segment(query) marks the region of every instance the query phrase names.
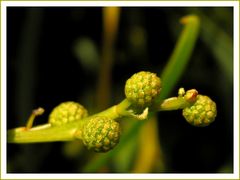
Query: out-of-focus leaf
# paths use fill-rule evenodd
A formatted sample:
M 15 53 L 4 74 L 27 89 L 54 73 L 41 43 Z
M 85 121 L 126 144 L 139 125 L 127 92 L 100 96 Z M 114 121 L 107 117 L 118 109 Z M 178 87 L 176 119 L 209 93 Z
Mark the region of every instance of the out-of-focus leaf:
M 120 7 L 104 7 L 103 10 L 103 36 L 102 34 L 103 42 L 102 46 L 101 63 L 99 69 L 98 81 L 97 88 L 97 99 L 96 106 L 98 110 L 102 110 L 108 107 L 110 103 L 111 96 L 112 78 L 111 80 L 112 71 L 112 67 L 114 63 L 115 52 L 115 48 L 114 48 L 116 40 L 117 35 L 120 16 Z
M 83 67 L 85 69 L 88 71 L 94 72 L 98 69 L 99 63 L 99 55 L 97 51 L 97 48 L 92 40 L 88 38 L 84 37 L 83 37 L 76 40 L 73 49 L 75 57 L 76 56 L 80 63 Z
M 115 171 L 120 173 L 124 172 L 128 172 L 131 167 L 133 163 L 135 158 L 136 158 L 136 150 L 138 146 L 138 142 L 139 143 L 137 139 L 138 135 L 138 134 L 139 133 L 135 134 L 125 143 L 124 148 L 123 148 L 114 156 L 113 160 L 114 164 L 114 169 L 117 170 Z M 124 124 L 123 129 L 127 129 L 133 125 L 134 121 L 129 121 Z
M 185 27 L 181 34 L 179 39 L 173 52 L 161 76 L 162 80 L 163 88 L 161 91 L 160 95 L 156 101 L 156 102 L 160 103 L 162 99 L 166 98 L 180 78 L 186 67 L 190 59 L 196 40 L 198 36 L 199 28 L 199 20 L 197 16 L 193 15 L 189 15 L 181 18 L 181 23 L 185 25 Z M 157 148 L 148 148 L 141 146 L 142 154 L 144 153 L 147 158 L 141 158 L 142 155 L 139 155 L 138 163 L 134 168 L 134 172 L 150 172 L 154 164 L 153 157 L 158 155 L 156 151 L 153 150 Z M 156 134 L 152 133 L 154 130 L 154 124 L 150 124 L 148 130 L 145 131 L 152 135 L 152 140 L 151 142 L 152 146 L 159 146 Z M 162 159 L 160 159 L 159 162 L 161 161 L 161 170 L 165 169 L 164 168 Z M 148 151 L 148 153 L 145 152 Z
M 83 144 L 79 141 L 69 141 L 71 142 L 66 142 L 64 145 L 62 150 L 64 155 L 70 159 L 73 159 L 77 157 L 82 153 L 83 149 Z
M 201 13 L 202 20 L 201 37 L 205 43 L 211 51 L 215 57 L 216 60 L 223 72 L 226 76 L 229 82 L 232 84 L 233 80 L 233 42 L 232 38 L 219 27 L 211 19 L 206 16 L 202 14 Z
M 160 141 L 158 137 L 157 117 L 155 115 L 153 118 L 148 120 L 141 129 L 140 133 L 139 134 L 139 139 L 140 141 L 137 154 L 137 158 L 133 168 L 132 172 L 137 173 L 146 173 L 153 172 L 157 164 L 158 166 L 158 173 L 159 171 L 163 172 L 165 168 L 164 165 L 164 160 L 161 149 Z
M 161 91 L 160 95 L 157 99 L 156 102 L 160 102 L 160 101 L 168 96 L 168 95 L 180 78 L 186 67 L 190 59 L 197 37 L 198 37 L 199 27 L 200 22 L 198 17 L 194 15 L 189 15 L 182 18 L 181 21 L 185 26 L 178 40 L 174 50 L 164 70 L 161 75 L 161 76 L 163 87 Z

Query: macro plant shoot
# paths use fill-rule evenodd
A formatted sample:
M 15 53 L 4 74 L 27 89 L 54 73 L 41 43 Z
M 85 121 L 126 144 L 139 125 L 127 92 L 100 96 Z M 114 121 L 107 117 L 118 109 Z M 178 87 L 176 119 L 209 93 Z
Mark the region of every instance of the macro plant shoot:
M 233 114 L 233 76 L 233 53 L 232 48 L 233 32 L 233 9 L 229 7 L 7 7 L 7 35 L 8 43 L 7 74 L 8 78 L 7 109 L 7 171 L 15 173 L 126 173 L 220 173 L 233 172 L 233 140 L 232 136 Z

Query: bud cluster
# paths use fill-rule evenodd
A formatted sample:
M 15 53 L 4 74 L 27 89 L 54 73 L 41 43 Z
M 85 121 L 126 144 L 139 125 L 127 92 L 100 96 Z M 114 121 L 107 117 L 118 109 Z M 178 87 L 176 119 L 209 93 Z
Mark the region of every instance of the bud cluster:
M 193 124 L 191 125 L 202 127 L 207 126 L 214 121 L 217 114 L 217 112 L 216 103 L 213 101 L 207 96 L 201 95 L 197 95 L 197 99 L 195 103 L 192 106 L 184 108 L 183 111 L 183 115 L 188 123 Z
M 88 113 L 86 109 L 80 104 L 75 102 L 69 101 L 68 102 L 64 102 L 54 108 L 50 114 L 49 119 L 49 123 L 54 126 L 60 126 L 67 123 L 80 120 L 88 116 Z
M 125 86 L 125 94 L 127 99 L 135 106 L 143 108 L 151 105 L 154 99 L 159 95 L 161 88 L 161 81 L 159 77 L 154 73 L 143 71 L 142 71 L 135 74 L 128 79 Z

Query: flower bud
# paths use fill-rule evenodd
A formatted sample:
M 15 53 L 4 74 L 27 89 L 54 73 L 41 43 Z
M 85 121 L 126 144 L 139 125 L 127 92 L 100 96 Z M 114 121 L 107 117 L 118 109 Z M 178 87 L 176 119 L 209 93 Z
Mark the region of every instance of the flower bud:
M 88 116 L 88 112 L 87 111 L 83 106 L 78 103 L 70 101 L 68 102 L 64 102 L 54 108 L 50 114 L 49 119 L 49 123 L 54 126 L 60 126 L 67 123 L 74 121 L 78 121 Z
M 154 73 L 143 71 L 142 71 L 135 74 L 128 79 L 125 86 L 125 94 L 127 99 L 134 105 L 138 107 L 143 108 L 151 105 L 155 98 L 159 95 L 161 88 L 161 81 L 159 77 Z
M 216 103 L 209 98 L 208 96 L 198 95 L 196 101 L 192 106 L 184 108 L 183 111 L 183 115 L 188 123 L 189 123 L 194 126 L 202 127 L 207 126 L 214 121 L 217 114 L 217 112 Z
M 119 123 L 110 118 L 109 118 L 105 116 L 94 116 L 94 117 L 87 121 L 85 123 L 83 127 L 82 134 L 82 138 L 84 145 L 86 145 L 88 149 L 92 149 L 97 152 L 106 152 L 110 150 L 115 147 L 118 143 L 120 138 L 120 128 Z

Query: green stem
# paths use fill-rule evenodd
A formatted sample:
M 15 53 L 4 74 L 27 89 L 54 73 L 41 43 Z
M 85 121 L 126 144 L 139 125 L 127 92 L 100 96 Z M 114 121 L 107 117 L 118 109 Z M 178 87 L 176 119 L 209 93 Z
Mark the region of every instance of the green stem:
M 92 116 L 85 118 L 80 121 L 71 122 L 66 124 L 63 126 L 51 126 L 51 124 L 47 124 L 36 126 L 30 129 L 27 127 L 21 127 L 8 130 L 7 135 L 7 143 L 32 143 L 43 142 L 66 141 L 70 141 L 79 138 L 79 135 L 77 135 L 81 130 L 84 123 L 85 122 L 94 116 L 105 116 L 109 117 L 113 119 L 117 119 L 124 116 L 128 114 L 127 111 L 131 104 L 126 98 L 120 103 L 107 109 L 106 110 Z M 164 100 L 161 104 L 157 109 L 158 111 L 162 111 L 182 109 L 190 105 L 190 103 L 183 97 L 175 97 Z
M 160 106 L 157 106 L 155 104 L 155 110 L 157 108 L 158 111 L 165 111 L 174 110 L 183 109 L 192 105 L 197 99 L 198 91 L 195 89 L 187 90 L 189 91 L 185 92 L 184 88 L 180 88 L 178 92 L 179 97 L 174 97 L 166 99 L 161 103 L 160 102 Z
M 200 21 L 197 15 L 189 15 L 182 18 L 181 19 L 181 23 L 184 24 L 184 28 L 177 42 L 173 52 L 164 70 L 161 75 L 161 79 L 162 81 L 163 87 L 160 94 L 159 95 L 156 100 L 157 103 L 159 103 L 165 98 L 166 98 L 171 91 L 174 87 L 174 86 L 179 80 L 187 65 L 194 48 L 198 36 Z
M 116 119 L 126 115 L 127 108 L 132 104 L 126 99 L 125 98 L 122 102 L 117 105 L 111 107 L 106 110 L 101 112 L 95 115 L 98 116 L 107 116 L 113 119 Z
M 77 128 L 76 124 L 70 123 L 72 124 L 67 124 L 64 126 L 57 126 L 53 127 L 49 125 L 48 127 L 47 124 L 46 124 L 38 126 L 29 130 L 23 127 L 24 128 L 17 128 L 9 130 L 8 129 L 7 136 L 7 142 L 10 143 L 31 143 L 46 142 L 63 141 L 67 141 L 74 140 L 74 133 L 76 132 Z
M 171 97 L 173 98 L 169 98 L 163 101 L 158 108 L 158 111 L 165 111 L 176 110 L 183 109 L 191 105 L 191 103 L 190 103 L 183 97 Z
M 7 142 L 10 143 L 28 143 L 45 142 L 64 141 L 68 141 L 75 140 L 77 135 L 75 134 L 82 130 L 82 125 L 88 120 L 94 116 L 107 116 L 113 119 L 116 119 L 121 117 L 125 115 L 125 112 L 130 105 L 131 105 L 129 101 L 125 99 L 120 103 L 107 109 L 106 110 L 92 116 L 90 116 L 81 120 L 82 121 L 77 121 L 68 123 L 63 126 L 51 126 L 51 124 L 47 124 L 36 126 L 32 128 L 28 129 L 27 127 L 20 127 L 12 129 L 7 131 Z
M 106 110 L 78 121 L 68 123 L 63 126 L 52 126 L 48 122 L 47 124 L 39 125 L 29 129 L 29 127 L 20 127 L 8 130 L 7 135 L 7 143 L 31 143 L 44 142 L 65 141 L 69 141 L 81 138 L 81 130 L 84 123 L 85 122 L 90 119 L 94 116 L 106 116 L 111 118 L 116 119 L 120 118 L 124 116 L 128 116 L 127 110 L 131 104 L 126 98 L 120 103 L 107 109 Z M 157 111 L 175 110 L 183 108 L 189 106 L 189 102 L 183 97 L 175 97 L 164 100 L 161 104 L 157 109 Z

